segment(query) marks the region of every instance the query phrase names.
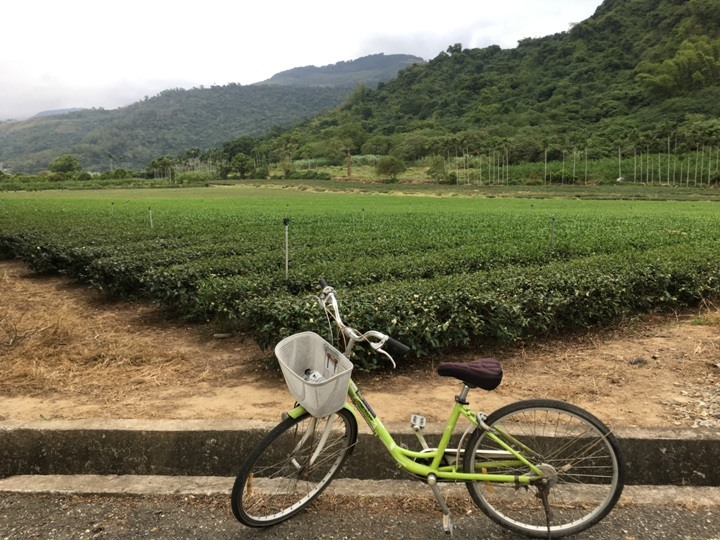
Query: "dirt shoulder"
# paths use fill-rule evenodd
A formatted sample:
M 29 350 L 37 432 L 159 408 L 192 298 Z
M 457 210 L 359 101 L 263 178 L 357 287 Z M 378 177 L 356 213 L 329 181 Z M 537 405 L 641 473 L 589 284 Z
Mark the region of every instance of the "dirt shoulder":
M 280 373 L 272 367 L 271 351 L 261 351 L 253 341 L 241 336 L 222 337 L 209 334 L 207 328 L 166 320 L 148 303 L 112 303 L 92 290 L 61 277 L 34 276 L 21 262 L 0 260 L 0 420 L 76 419 L 87 418 L 247 419 L 276 420 L 292 403 Z M 596 332 L 477 352 L 484 356 L 496 356 L 506 371 L 502 385 L 490 394 L 476 390 L 470 395 L 474 406 L 488 412 L 507 402 L 532 397 L 551 397 L 576 403 L 616 426 L 720 426 L 720 312 L 714 307 L 689 313 L 646 317 Z M 446 418 L 458 387 L 455 381 L 435 375 L 434 368 L 442 359 L 430 359 L 422 366 L 378 374 L 357 374 L 356 379 L 377 412 L 387 422 L 406 421 L 411 413 L 420 412 L 433 422 Z M 474 355 L 464 354 L 452 360 L 470 360 Z

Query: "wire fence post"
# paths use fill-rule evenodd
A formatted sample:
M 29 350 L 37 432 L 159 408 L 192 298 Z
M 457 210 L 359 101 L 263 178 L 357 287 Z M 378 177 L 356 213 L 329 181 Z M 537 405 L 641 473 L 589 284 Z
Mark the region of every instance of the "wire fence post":
M 285 234 L 285 277 L 287 281 L 289 274 L 289 226 L 290 218 L 287 217 L 283 219 Z
M 555 218 L 553 215 L 550 219 L 551 223 L 550 232 L 550 252 L 554 251 L 554 238 L 555 222 Z

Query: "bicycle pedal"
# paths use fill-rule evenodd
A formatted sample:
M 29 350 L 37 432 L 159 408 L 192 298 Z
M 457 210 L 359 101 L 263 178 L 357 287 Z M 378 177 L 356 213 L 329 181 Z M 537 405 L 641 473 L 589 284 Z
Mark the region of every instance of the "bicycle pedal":
M 421 430 L 427 425 L 427 421 L 425 417 L 417 414 L 411 414 L 410 421 L 411 425 L 414 430 Z

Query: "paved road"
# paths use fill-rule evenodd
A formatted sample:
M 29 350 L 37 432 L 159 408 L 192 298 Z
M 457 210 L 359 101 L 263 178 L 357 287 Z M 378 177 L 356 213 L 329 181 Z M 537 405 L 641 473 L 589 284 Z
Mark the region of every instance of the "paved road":
M 346 498 L 334 499 L 331 495 L 315 507 L 274 528 L 261 530 L 247 529 L 235 521 L 230 511 L 227 496 L 212 495 L 94 495 L 30 493 L 3 493 L 0 497 L 0 539 L 130 539 L 141 538 L 164 539 L 326 539 L 330 540 L 403 538 L 420 539 L 446 538 L 442 530 L 439 512 L 431 505 L 411 499 L 364 499 L 358 503 L 349 503 Z M 693 503 L 693 496 L 686 497 L 679 502 L 669 501 L 636 504 L 628 497 L 602 523 L 575 538 L 612 540 L 668 539 L 720 540 L 720 504 Z M 476 511 L 457 502 L 454 537 L 459 540 L 472 538 L 512 540 L 517 537 L 502 530 Z

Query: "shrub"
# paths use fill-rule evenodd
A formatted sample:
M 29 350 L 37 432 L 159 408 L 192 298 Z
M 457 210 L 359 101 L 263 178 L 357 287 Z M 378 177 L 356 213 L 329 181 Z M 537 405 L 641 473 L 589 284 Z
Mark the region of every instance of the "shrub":
M 285 173 L 284 179 L 303 180 L 331 180 L 332 176 L 328 173 L 315 170 L 308 170 L 300 171 L 296 170 L 292 170 Z
M 375 166 L 376 174 L 380 177 L 389 177 L 393 181 L 397 180 L 397 175 L 400 174 L 406 170 L 404 163 L 399 158 L 392 156 L 384 156 L 379 158 Z

